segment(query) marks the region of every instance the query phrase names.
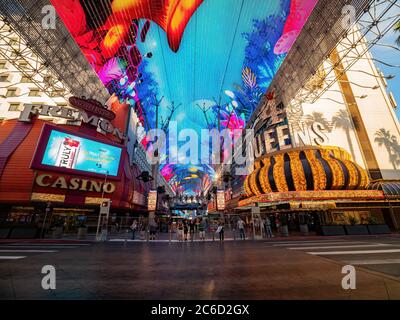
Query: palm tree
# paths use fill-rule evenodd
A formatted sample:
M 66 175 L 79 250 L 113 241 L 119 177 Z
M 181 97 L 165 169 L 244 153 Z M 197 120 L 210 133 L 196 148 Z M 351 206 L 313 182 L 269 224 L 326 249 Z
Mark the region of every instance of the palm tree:
M 332 123 L 331 123 L 324 117 L 323 113 L 319 112 L 312 112 L 312 114 L 305 117 L 305 120 L 306 124 L 310 126 L 311 125 L 316 122 L 317 122 L 321 123 L 330 133 L 332 130 Z
M 399 32 L 400 34 L 400 21 L 398 21 L 395 25 L 394 30 L 395 32 Z M 400 35 L 399 35 L 396 40 L 397 45 L 399 45 L 400 47 Z
M 354 127 L 353 126 L 352 122 L 346 110 L 342 109 L 332 118 L 332 123 L 334 127 L 343 129 L 345 132 L 348 143 L 353 160 L 355 160 L 355 154 L 353 145 L 351 140 L 350 133 L 350 129 Z
M 388 153 L 389 157 L 389 161 L 391 162 L 394 169 L 397 170 L 397 169 L 396 165 L 400 163 L 400 157 L 399 153 L 400 149 L 400 146 L 397 140 L 396 136 L 392 135 L 389 130 L 387 130 L 383 128 L 382 128 L 375 132 L 375 140 L 379 145 L 380 146 L 384 145 Z

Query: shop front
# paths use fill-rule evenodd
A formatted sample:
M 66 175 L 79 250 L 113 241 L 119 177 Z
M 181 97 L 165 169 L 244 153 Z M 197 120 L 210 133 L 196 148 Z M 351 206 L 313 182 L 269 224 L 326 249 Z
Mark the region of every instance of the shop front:
M 105 200 L 111 200 L 110 221 L 114 223 L 128 223 L 133 212 L 146 212 L 145 199 L 147 188 L 144 183 L 135 178 L 141 173 L 137 166 L 130 164 L 124 141 L 111 133 L 105 135 L 91 125 L 57 125 L 34 118 L 29 122 L 14 120 L 3 121 L 0 125 L 0 148 L 1 152 L 0 171 L 0 224 L 3 230 L 0 234 L 1 238 L 34 237 L 42 237 L 44 233 L 62 229 L 63 233 L 76 233 L 80 227 L 86 227 L 88 232 L 95 231 L 100 204 Z M 20 231 L 23 227 L 30 232 Z
M 305 147 L 277 152 L 257 160 L 255 164 L 255 170 L 245 179 L 244 186 L 246 194 L 244 199 L 240 200 L 235 212 L 253 223 L 252 211 L 257 207 L 259 220 L 264 220 L 268 217 L 272 228 L 276 233 L 285 236 L 292 234 L 306 235 L 310 234 L 333 235 L 388 233 L 396 228 L 392 218 L 399 208 L 399 195 L 393 196 L 389 206 L 387 194 L 380 188 L 370 188 L 370 183 L 366 171 L 352 161 L 349 155 L 342 149 L 335 147 Z M 391 207 L 392 217 L 386 213 Z

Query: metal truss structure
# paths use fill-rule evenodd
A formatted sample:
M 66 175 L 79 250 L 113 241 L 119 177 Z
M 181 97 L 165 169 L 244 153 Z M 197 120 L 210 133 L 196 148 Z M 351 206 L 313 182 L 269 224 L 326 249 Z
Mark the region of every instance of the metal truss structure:
M 332 86 L 337 82 L 339 78 L 353 67 L 358 60 L 365 59 L 365 54 L 374 46 L 382 46 L 390 50 L 395 50 L 400 52 L 400 49 L 390 44 L 383 43 L 385 35 L 392 30 L 400 18 L 400 3 L 396 0 L 374 0 L 366 9 L 364 13 L 356 23 L 356 26 L 349 30 L 341 40 L 336 48 L 339 59 L 337 60 L 326 58 L 317 71 L 304 86 L 300 89 L 287 106 L 288 117 L 296 124 L 302 115 L 302 103 L 312 104 L 322 97 L 323 94 L 331 90 Z M 381 63 L 395 67 L 400 67 L 399 65 L 392 65 L 387 62 L 372 58 L 376 62 Z M 362 84 L 352 83 L 356 86 L 363 87 Z M 364 72 L 363 70 L 351 70 L 353 71 Z M 339 65 L 346 67 L 338 69 Z
M 50 0 L 15 0 L 13 1 L 0 1 L 0 16 L 4 23 L 0 31 L 0 41 L 8 43 L 10 34 L 14 32 L 20 37 L 19 41 L 8 49 L 4 47 L 0 53 L 4 59 L 9 61 L 25 76 L 30 77 L 37 87 L 50 96 L 56 92 L 59 94 L 61 90 L 73 95 L 96 99 L 104 102 L 108 100 L 109 95 L 106 89 L 67 30 L 57 14 L 55 29 L 43 28 L 42 22 L 44 17 L 43 7 L 51 5 Z M 21 61 L 25 69 L 19 67 Z M 28 53 L 34 52 L 34 58 Z
M 38 56 L 34 54 L 30 48 L 26 45 L 25 41 L 14 32 L 10 26 L 3 21 L 0 21 L 0 58 L 7 61 L 13 65 L 18 73 L 22 74 L 22 76 L 28 78 L 30 83 L 32 83 L 44 93 L 50 97 L 58 96 L 62 96 L 66 99 L 71 95 L 69 88 L 67 88 L 64 82 L 59 80 L 56 74 L 54 74 Z M 10 87 L 17 84 L 11 84 L 6 87 Z
M 372 7 L 378 3 L 388 3 L 392 5 L 398 0 L 319 0 L 317 4 L 304 27 L 275 76 L 267 92 L 274 95 L 277 99 L 276 104 L 282 103 L 287 107 L 301 89 L 305 86 L 321 67 L 321 63 L 326 60 L 337 45 L 348 33 L 356 22 L 359 22 L 363 15 Z M 263 98 L 246 126 L 251 127 L 260 115 L 268 105 L 267 99 Z M 354 23 L 350 25 L 343 23 L 347 17 L 347 13 L 344 9 L 349 6 L 353 9 L 353 14 L 352 19 Z

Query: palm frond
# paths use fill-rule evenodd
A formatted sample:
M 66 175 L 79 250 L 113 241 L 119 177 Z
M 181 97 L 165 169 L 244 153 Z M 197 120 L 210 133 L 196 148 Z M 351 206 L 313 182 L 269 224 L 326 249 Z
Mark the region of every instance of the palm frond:
M 257 81 L 256 76 L 252 71 L 250 68 L 247 67 L 243 69 L 242 73 L 242 77 L 243 81 L 249 89 L 254 89 L 257 85 Z

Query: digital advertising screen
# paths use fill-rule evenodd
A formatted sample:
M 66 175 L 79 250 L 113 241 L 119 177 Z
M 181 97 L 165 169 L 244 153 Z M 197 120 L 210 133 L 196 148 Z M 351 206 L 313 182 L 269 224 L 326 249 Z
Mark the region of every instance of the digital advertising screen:
M 119 174 L 119 169 L 122 155 L 123 147 L 120 147 L 71 133 L 54 127 L 45 126 L 33 163 L 33 167 L 40 169 L 54 169 L 74 173 L 87 173 L 97 175 L 106 175 L 110 177 L 117 177 Z

